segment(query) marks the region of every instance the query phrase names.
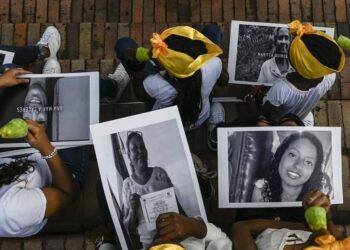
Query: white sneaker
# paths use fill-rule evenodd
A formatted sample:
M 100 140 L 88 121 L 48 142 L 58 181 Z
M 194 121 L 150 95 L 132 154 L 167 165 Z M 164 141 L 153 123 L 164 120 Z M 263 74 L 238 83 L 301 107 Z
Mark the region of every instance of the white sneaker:
M 208 134 L 207 141 L 208 147 L 212 150 L 216 151 L 217 149 L 217 133 L 216 128 L 218 124 L 226 122 L 225 121 L 225 112 L 224 108 L 222 104 L 218 102 L 216 102 L 211 105 L 210 116 L 208 120 L 208 125 L 207 130 Z
M 108 78 L 114 81 L 115 82 L 117 91 L 114 97 L 112 98 L 105 97 L 103 100 L 104 102 L 101 103 L 101 105 L 105 105 L 112 104 L 118 102 L 122 95 L 125 89 L 130 81 L 130 78 L 124 67 L 120 62 L 113 74 L 108 74 Z
M 43 68 L 42 73 L 44 74 L 48 74 L 61 73 L 61 68 L 59 63 L 57 59 L 55 58 L 48 58 Z
M 57 53 L 60 47 L 61 39 L 59 31 L 54 26 L 50 26 L 46 28 L 39 41 L 37 44 L 40 47 L 48 47 L 50 51 L 50 55 L 49 58 L 57 58 Z

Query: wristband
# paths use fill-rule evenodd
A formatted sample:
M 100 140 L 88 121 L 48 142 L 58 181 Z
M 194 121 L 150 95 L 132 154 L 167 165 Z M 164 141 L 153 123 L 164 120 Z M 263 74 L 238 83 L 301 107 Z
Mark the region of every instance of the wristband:
M 139 62 L 146 62 L 150 60 L 149 53 L 149 49 L 142 47 L 140 47 L 136 49 L 136 60 Z
M 52 158 L 57 155 L 57 150 L 55 147 L 54 150 L 52 152 L 45 156 L 42 156 L 42 160 L 43 159 L 47 160 Z

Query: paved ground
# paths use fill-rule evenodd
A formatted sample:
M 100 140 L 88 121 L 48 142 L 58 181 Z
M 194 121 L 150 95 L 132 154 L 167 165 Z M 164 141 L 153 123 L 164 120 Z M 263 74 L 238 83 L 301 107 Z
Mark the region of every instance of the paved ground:
M 144 46 L 149 46 L 149 37 L 153 31 L 161 31 L 166 27 L 180 24 L 191 25 L 198 27 L 205 23 L 216 22 L 221 26 L 224 33 L 224 60 L 227 56 L 230 23 L 231 19 L 242 20 L 285 23 L 295 19 L 312 22 L 320 26 L 326 25 L 336 29 L 335 35 L 341 34 L 349 36 L 350 10 L 350 0 L 185 0 L 41 0 L 0 0 L 0 44 L 18 45 L 35 44 L 46 26 L 53 24 L 60 30 L 62 37 L 62 44 L 59 54 L 60 61 L 63 72 L 70 72 L 75 70 L 100 71 L 104 77 L 113 70 L 116 64 L 113 46 L 118 37 L 129 36 Z M 337 207 L 338 211 L 346 211 L 350 210 L 349 173 L 349 160 L 346 155 L 350 155 L 350 59 L 348 56 L 346 67 L 338 78 L 337 82 L 330 92 L 319 104 L 315 116 L 317 125 L 324 126 L 343 126 L 342 134 L 345 204 Z M 76 235 L 36 237 L 32 239 L 20 240 L 3 240 L 0 244 L 0 249 L 40 249 L 93 249 L 93 245 L 88 239 L 88 233 Z M 216 169 L 216 155 L 207 151 L 205 137 L 205 129 L 201 128 L 198 132 L 187 135 L 192 150 L 202 156 L 211 168 Z M 107 120 L 132 114 L 143 112 L 145 107 L 141 104 L 127 104 L 123 103 L 101 108 L 102 120 Z M 234 219 L 234 210 L 218 209 L 216 200 L 207 204 L 207 210 L 212 220 L 226 224 L 231 223 Z M 233 94 L 238 97 L 247 91 L 246 87 L 231 87 L 214 90 L 217 96 Z M 130 88 L 121 100 L 124 102 L 135 101 Z M 29 66 L 35 72 L 40 72 L 41 62 Z M 238 113 L 244 111 L 244 107 L 238 107 Z

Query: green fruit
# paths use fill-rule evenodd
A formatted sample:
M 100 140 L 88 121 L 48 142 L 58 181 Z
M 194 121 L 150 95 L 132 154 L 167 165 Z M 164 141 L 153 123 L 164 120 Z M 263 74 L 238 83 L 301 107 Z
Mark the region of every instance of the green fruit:
M 312 231 L 317 231 L 321 229 L 327 229 L 327 220 L 326 211 L 324 208 L 316 206 L 314 206 L 306 209 L 305 213 L 305 217 L 307 222 L 309 226 Z
M 16 118 L 9 121 L 9 122 L 2 127 L 0 129 L 0 138 L 9 139 L 23 138 L 24 137 L 28 134 L 28 127 L 26 121 L 20 118 Z
M 337 42 L 339 46 L 346 50 L 349 50 L 350 52 L 350 40 L 349 38 L 342 35 L 341 34 L 338 38 Z

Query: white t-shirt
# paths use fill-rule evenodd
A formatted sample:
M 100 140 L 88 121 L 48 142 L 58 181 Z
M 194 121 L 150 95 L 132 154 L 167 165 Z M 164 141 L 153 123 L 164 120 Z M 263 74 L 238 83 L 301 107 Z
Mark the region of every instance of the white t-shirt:
M 29 156 L 28 160 L 34 160 L 35 170 L 31 173 L 21 175 L 19 179 L 24 181 L 15 181 L 8 185 L 2 186 L 0 189 L 0 237 L 25 237 L 33 235 L 39 232 L 43 228 L 47 221 L 44 217 L 46 208 L 46 198 L 41 188 L 46 186 L 50 186 L 52 181 L 51 173 L 46 162 L 38 152 Z M 6 157 L 0 160 L 1 163 L 8 163 L 14 160 Z
M 202 76 L 201 97 L 202 95 L 202 109 L 200 113 L 196 122 L 186 129 L 193 129 L 199 126 L 209 117 L 210 113 L 210 109 L 209 96 L 213 88 L 221 73 L 222 69 L 222 61 L 217 57 L 211 58 L 213 59 L 208 60 L 206 64 L 201 68 Z M 173 103 L 177 95 L 177 92 L 173 86 L 169 83 L 158 73 L 149 76 L 143 81 L 143 85 L 146 91 L 151 97 L 157 99 L 152 109 L 155 110 L 171 106 Z
M 194 237 L 190 237 L 180 243 L 183 245 L 186 250 L 204 250 L 202 249 L 211 250 L 228 250 L 232 249 L 232 243 L 225 233 L 222 232 L 220 228 L 216 227 L 214 224 L 210 223 L 206 223 L 207 229 L 207 234 L 203 239 L 199 239 Z
M 304 120 L 307 116 L 317 104 L 321 97 L 331 88 L 335 81 L 336 74 L 334 73 L 324 77 L 322 81 L 316 86 L 306 91 L 299 90 L 291 83 L 285 78 L 281 78 L 275 81 L 274 85 L 269 90 L 264 98 L 264 104 L 267 100 L 274 106 L 278 107 L 276 111 L 271 115 L 271 119 L 277 122 L 285 115 L 289 113 L 296 115 L 303 120 L 306 126 L 311 122 Z

